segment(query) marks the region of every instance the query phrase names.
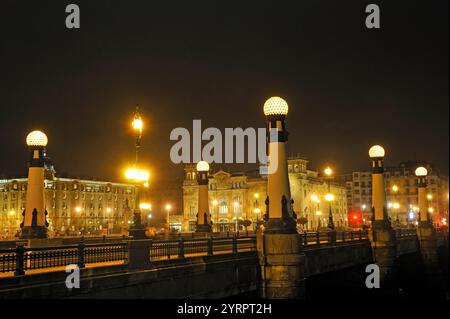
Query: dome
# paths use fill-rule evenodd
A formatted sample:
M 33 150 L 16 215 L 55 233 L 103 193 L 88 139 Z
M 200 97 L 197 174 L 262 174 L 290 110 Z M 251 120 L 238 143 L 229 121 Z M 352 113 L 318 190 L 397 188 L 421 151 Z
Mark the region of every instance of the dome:
M 371 147 L 369 151 L 369 156 L 372 158 L 381 158 L 385 156 L 385 151 L 383 147 L 379 145 L 375 145 Z
M 47 135 L 42 132 L 37 130 L 30 133 L 28 135 L 26 139 L 26 142 L 28 146 L 39 146 L 43 147 L 47 145 L 48 141 Z
M 265 102 L 264 107 L 264 113 L 266 116 L 275 115 L 287 115 L 288 113 L 288 105 L 286 101 L 283 98 L 279 97 L 271 97 Z
M 200 161 L 199 163 L 198 161 L 197 168 L 196 166 L 197 170 L 197 171 L 201 172 L 205 172 L 209 171 L 209 164 L 205 161 Z
M 415 175 L 420 177 L 423 176 L 427 176 L 428 173 L 426 168 L 424 167 L 418 167 L 415 171 Z

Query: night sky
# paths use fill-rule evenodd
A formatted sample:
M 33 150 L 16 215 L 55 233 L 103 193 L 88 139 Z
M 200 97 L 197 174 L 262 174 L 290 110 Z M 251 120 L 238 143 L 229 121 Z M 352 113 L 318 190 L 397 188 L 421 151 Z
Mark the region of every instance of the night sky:
M 375 143 L 386 146 L 388 166 L 401 161 L 423 159 L 436 164 L 443 174 L 448 175 L 449 158 L 448 1 L 352 1 L 348 0 L 198 1 L 109 0 L 35 1 L 2 0 L 0 6 L 0 134 L 1 138 L 0 175 L 8 176 L 25 175 L 27 155 L 24 138 L 32 129 L 42 129 L 49 137 L 48 153 L 53 159 L 58 173 L 119 181 L 124 167 L 133 161 L 134 142 L 130 124 L 135 104 L 140 104 L 146 124 L 143 140 L 143 161 L 152 169 L 155 183 L 180 176 L 183 166 L 170 164 L 169 150 L 173 143 L 169 139 L 170 131 L 177 126 L 192 129 L 192 119 L 201 119 L 204 127 L 265 127 L 262 104 L 273 94 L 284 97 L 290 105 L 288 128 L 290 133 L 289 152 L 302 154 L 310 160 L 312 168 L 321 168 L 326 162 L 334 165 L 338 173 L 368 167 L 368 148 Z M 365 29 L 365 5 L 375 3 L 381 6 L 381 30 Z M 81 30 L 65 29 L 65 5 L 75 3 L 81 7 Z M 236 166 L 234 170 L 248 168 Z

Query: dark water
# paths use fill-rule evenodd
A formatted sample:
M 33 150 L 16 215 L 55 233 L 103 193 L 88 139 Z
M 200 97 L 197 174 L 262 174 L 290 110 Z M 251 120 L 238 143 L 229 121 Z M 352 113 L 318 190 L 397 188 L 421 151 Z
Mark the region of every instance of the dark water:
M 448 258 L 448 252 L 441 251 L 440 258 L 439 272 L 427 273 L 419 254 L 415 254 L 405 255 L 399 258 L 396 265 L 395 279 L 386 284 L 379 289 L 368 289 L 365 284 L 367 273 L 365 273 L 365 265 L 350 268 L 340 271 L 320 275 L 307 278 L 306 285 L 307 299 L 338 298 L 366 299 L 375 298 L 405 299 L 422 298 L 448 299 L 449 295 Z
M 449 299 L 449 273 L 448 252 L 444 249 L 440 254 L 439 274 L 427 274 L 419 254 L 415 254 L 405 255 L 399 258 L 397 264 L 397 271 L 394 279 L 386 286 L 379 289 L 368 289 L 365 284 L 366 278 L 368 274 L 365 271 L 366 265 L 362 265 L 335 272 L 309 277 L 306 280 L 306 299 L 316 300 L 321 299 L 369 299 L 378 298 L 399 299 L 397 300 L 422 298 L 431 299 Z M 258 298 L 259 292 L 253 292 L 232 297 L 237 299 L 246 298 Z

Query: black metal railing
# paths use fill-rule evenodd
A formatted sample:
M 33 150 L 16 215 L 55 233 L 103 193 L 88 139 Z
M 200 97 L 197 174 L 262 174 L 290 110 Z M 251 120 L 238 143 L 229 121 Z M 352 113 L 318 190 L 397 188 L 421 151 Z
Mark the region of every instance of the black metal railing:
M 210 255 L 229 253 L 237 253 L 247 251 L 256 251 L 256 236 L 240 237 L 235 236 L 233 237 L 214 237 L 187 239 L 181 237 L 176 240 L 152 240 L 150 243 L 150 256 L 151 260 L 171 259 Z
M 24 275 L 25 271 L 63 267 L 68 265 L 75 264 L 82 268 L 87 264 L 103 263 L 123 261 L 127 262 L 127 243 L 115 243 L 87 244 L 81 243 L 77 245 L 50 247 L 28 248 L 21 243 L 17 245 L 17 247 L 12 249 L 0 250 L 0 273 L 14 272 L 15 275 Z
M 14 273 L 15 276 L 24 275 L 26 271 L 64 267 L 75 264 L 82 268 L 89 264 L 98 264 L 116 262 L 120 262 L 127 263 L 129 243 L 125 242 L 93 244 L 86 244 L 82 242 L 77 245 L 72 245 L 32 248 L 27 248 L 23 243 L 19 243 L 16 248 L 4 249 L 0 251 L 0 273 Z M 160 260 L 180 258 L 185 258 L 229 253 L 234 254 L 247 251 L 256 251 L 256 236 L 242 237 L 233 236 L 235 237 L 214 237 L 187 239 L 181 237 L 176 240 L 156 240 L 148 239 L 149 254 L 150 260 Z
M 368 231 L 358 230 L 360 231 L 332 231 L 310 232 L 306 232 L 301 234 L 301 242 L 302 246 L 315 245 L 332 244 L 359 241 L 368 240 Z
M 396 238 L 414 237 L 417 236 L 417 232 L 416 228 L 398 228 L 396 229 L 395 230 Z

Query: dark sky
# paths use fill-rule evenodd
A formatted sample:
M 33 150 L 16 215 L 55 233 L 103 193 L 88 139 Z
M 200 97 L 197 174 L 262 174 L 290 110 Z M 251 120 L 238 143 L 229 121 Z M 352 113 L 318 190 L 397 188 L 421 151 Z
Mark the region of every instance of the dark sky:
M 290 105 L 288 128 L 290 132 L 289 151 L 307 156 L 316 169 L 329 161 L 341 172 L 368 167 L 367 151 L 371 144 L 378 143 L 387 147 L 387 164 L 419 159 L 431 161 L 447 176 L 449 159 L 448 1 L 376 1 L 324 0 L 226 1 L 75 0 L 69 1 L 51 0 L 28 1 L 2 0 L 0 10 L 0 133 L 1 139 L 0 174 L 9 176 L 25 173 L 27 156 L 24 140 L 28 132 L 39 127 L 49 135 L 48 149 L 59 173 L 65 172 L 71 176 L 91 176 L 101 179 L 120 180 L 123 166 L 133 161 L 133 138 L 129 128 L 134 105 L 140 103 L 147 125 L 143 142 L 143 160 L 152 168 L 155 182 L 179 175 L 183 167 L 170 164 L 169 150 L 173 143 L 169 139 L 170 130 L 179 126 L 191 129 L 193 119 L 202 119 L 204 127 L 264 127 L 262 108 L 265 99 L 273 95 L 284 96 Z M 81 30 L 65 29 L 65 5 L 75 3 L 81 6 Z M 381 6 L 381 30 L 365 29 L 365 5 L 375 3 Z

